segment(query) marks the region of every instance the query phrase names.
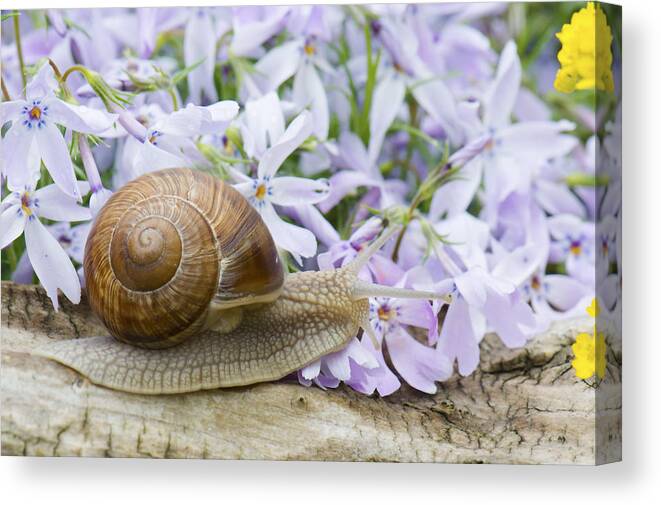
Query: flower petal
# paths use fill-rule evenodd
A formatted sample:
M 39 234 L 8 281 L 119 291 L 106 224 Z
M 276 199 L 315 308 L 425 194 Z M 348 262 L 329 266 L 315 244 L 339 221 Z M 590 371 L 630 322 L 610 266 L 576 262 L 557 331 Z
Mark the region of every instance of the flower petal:
M 32 265 L 36 274 L 52 301 L 54 308 L 58 309 L 57 289 L 60 289 L 71 302 L 79 304 L 81 290 L 78 275 L 69 258 L 56 239 L 51 235 L 37 218 L 30 218 L 26 224 L 25 231 L 26 248 Z
M 436 221 L 444 215 L 450 217 L 462 213 L 468 208 L 476 193 L 482 178 L 482 170 L 483 162 L 481 157 L 476 157 L 459 169 L 456 179 L 445 184 L 436 190 L 432 199 L 429 216 L 432 221 Z
M 385 362 L 382 349 L 375 349 L 371 341 L 363 336 L 361 343 L 364 349 L 374 357 L 378 363 L 378 367 L 371 369 L 365 370 L 368 375 L 373 379 L 376 389 L 380 396 L 384 397 L 393 393 L 399 389 L 401 384 L 397 376 L 393 373 Z M 353 377 L 348 383 L 353 388 Z
M 271 204 L 267 202 L 259 211 L 273 238 L 278 246 L 288 251 L 304 257 L 312 257 L 316 253 L 317 247 L 317 242 L 315 236 L 309 230 L 287 223 L 280 218 Z
M 11 277 L 11 281 L 21 284 L 33 284 L 33 279 L 34 271 L 31 264 L 26 250 L 21 256 Z
M 22 234 L 25 227 L 26 217 L 21 211 L 19 205 L 12 205 L 0 214 L 0 250 L 11 243 Z
M 510 348 L 523 346 L 527 342 L 527 337 L 522 330 L 519 324 L 519 316 L 525 317 L 526 322 L 534 317 L 532 315 L 532 310 L 527 304 L 511 302 L 509 295 L 501 295 L 490 289 L 484 308 L 484 313 L 488 321 L 503 342 Z
M 36 132 L 35 136 L 42 160 L 52 177 L 54 182 L 59 186 L 62 191 L 78 200 L 81 198 L 74 172 L 73 165 L 69 153 L 67 145 L 58 128 L 53 123 L 47 123 L 42 129 Z
M 403 80 L 392 76 L 388 76 L 377 85 L 375 89 L 370 111 L 370 140 L 368 148 L 368 155 L 372 166 L 375 163 L 380 153 L 385 135 L 390 126 L 401 109 L 404 100 L 405 92 L 405 85 Z
M 351 372 L 347 350 L 345 348 L 340 351 L 326 355 L 322 359 L 332 376 L 342 381 L 348 380 L 351 376 Z
M 438 319 L 432 308 L 431 304 L 427 300 L 413 299 L 404 299 L 397 302 L 398 309 L 397 320 L 402 323 L 408 325 L 426 329 L 428 330 L 428 336 L 430 344 L 434 344 L 438 337 Z
M 562 156 L 570 152 L 578 143 L 578 139 L 574 136 L 560 133 L 574 129 L 574 124 L 568 121 L 551 122 L 547 121 L 518 123 L 499 130 L 496 136 L 496 142 L 500 144 L 500 149 L 517 159 L 538 166 L 546 160 Z
M 393 364 L 398 373 L 413 387 L 429 394 L 434 394 L 437 390 L 435 382 L 446 379 L 451 375 L 450 363 L 443 355 L 436 352 L 433 348 L 425 346 L 417 341 L 402 329 L 386 334 L 387 348 Z
M 451 361 L 457 360 L 459 372 L 462 376 L 468 376 L 476 369 L 479 363 L 479 350 L 478 341 L 471 323 L 471 318 L 466 301 L 461 298 L 458 298 L 451 303 L 445 318 L 437 346 L 437 351 L 447 358 Z
M 435 79 L 416 85 L 412 88 L 412 93 L 416 100 L 425 111 L 439 124 L 447 134 L 451 142 L 456 145 L 462 141 L 463 135 L 457 110 L 454 98 L 450 90 L 441 80 Z
M 339 155 L 341 159 L 341 168 L 349 169 L 366 173 L 369 173 L 371 169 L 371 163 L 364 145 L 358 136 L 351 132 L 345 131 L 341 135 L 339 141 Z
M 583 218 L 587 217 L 586 209 L 579 198 L 564 184 L 560 184 L 540 178 L 534 182 L 537 188 L 535 196 L 541 207 L 551 215 L 560 214 L 573 214 Z
M 238 7 L 234 8 L 233 26 L 233 36 L 229 51 L 236 56 L 241 56 L 248 55 L 260 46 L 264 42 L 280 30 L 284 24 L 285 18 L 289 12 L 290 7 L 284 6 L 270 7 Z M 246 19 L 243 12 L 253 11 L 260 8 L 264 17 L 258 18 L 252 14 Z
M 329 192 L 329 184 L 324 180 L 316 179 L 309 179 L 297 177 L 285 176 L 272 179 L 272 188 L 273 192 L 270 199 L 274 204 L 287 206 L 319 203 L 327 197 Z
M 589 293 L 589 289 L 581 282 L 571 277 L 564 275 L 546 275 L 543 279 L 543 287 L 545 288 L 547 301 L 557 310 L 563 311 L 567 311 L 571 309 L 585 296 Z
M 300 374 L 301 374 L 303 378 L 309 381 L 316 378 L 319 375 L 321 366 L 321 358 L 308 365 L 300 370 Z
M 338 233 L 334 228 L 314 205 L 300 205 L 292 209 L 296 220 L 301 223 L 304 227 L 312 232 L 322 243 L 328 247 L 340 241 L 340 237 Z
M 328 138 L 329 120 L 329 115 L 328 102 L 324 86 L 313 64 L 308 62 L 302 64 L 296 75 L 293 86 L 293 100 L 299 107 L 304 108 L 309 107 L 312 114 L 314 127 L 313 132 L 319 141 L 324 141 Z
M 510 40 L 505 46 L 501 54 L 495 79 L 486 94 L 485 103 L 484 123 L 489 127 L 494 128 L 499 128 L 509 124 L 510 118 L 519 90 L 521 78 L 521 64 L 517 52 L 516 44 Z
M 39 177 L 40 157 L 35 143 L 33 143 L 34 137 L 33 132 L 28 132 L 26 128 L 21 124 L 15 122 L 2 140 L 2 152 L 5 174 L 8 180 L 8 186 L 13 189 L 23 189 L 27 186 L 30 186 L 37 181 Z
M 294 40 L 277 46 L 264 55 L 255 65 L 255 69 L 259 77 L 260 86 L 264 92 L 276 91 L 280 85 L 295 74 L 299 66 L 302 52 L 302 40 Z
M 312 121 L 310 112 L 305 111 L 293 120 L 284 133 L 275 144 L 270 147 L 264 154 L 261 159 L 258 166 L 258 175 L 261 179 L 265 176 L 273 176 L 287 157 L 307 139 L 312 134 Z
M 52 184 L 35 191 L 34 195 L 38 200 L 38 212 L 39 216 L 47 219 L 58 221 L 85 221 L 91 219 L 91 211 L 87 208 L 78 205 L 77 200 L 67 195 L 55 184 Z M 83 181 L 77 182 L 79 194 L 84 195 L 89 192 L 89 184 Z
M 58 84 L 51 66 L 47 63 L 43 63 L 35 75 L 26 87 L 26 98 L 28 102 L 30 102 L 36 99 L 43 99 L 48 96 L 53 96 L 52 92 L 57 89 Z
M 11 121 L 16 122 L 20 122 L 20 115 L 22 110 L 28 103 L 24 100 L 14 100 L 12 101 L 6 101 L 0 103 L 0 126 L 4 125 L 7 122 Z
M 111 114 L 100 110 L 85 106 L 71 104 L 58 99 L 54 99 L 48 101 L 49 112 L 49 116 L 55 123 L 60 124 L 75 131 L 83 133 L 99 134 L 111 128 L 117 120 L 119 116 L 116 114 Z
M 377 185 L 367 174 L 360 172 L 348 170 L 344 170 L 333 175 L 330 179 L 330 189 L 328 195 L 319 205 L 320 210 L 325 213 L 337 205 L 345 196 L 354 191 L 361 186 L 373 186 Z
M 184 62 L 187 67 L 195 64 L 201 61 L 198 67 L 192 70 L 187 77 L 191 100 L 195 103 L 200 104 L 214 102 L 218 99 L 214 83 L 216 40 L 212 35 L 215 31 L 210 16 L 202 9 L 197 9 L 191 14 L 185 27 L 184 42 Z

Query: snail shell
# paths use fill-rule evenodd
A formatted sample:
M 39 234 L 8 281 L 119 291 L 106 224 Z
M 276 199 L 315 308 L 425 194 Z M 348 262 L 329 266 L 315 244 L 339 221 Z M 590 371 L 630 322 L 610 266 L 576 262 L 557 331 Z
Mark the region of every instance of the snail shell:
M 146 174 L 118 191 L 98 215 L 87 242 L 84 263 L 89 303 L 115 338 L 108 336 L 53 341 L 33 352 L 38 355 L 55 360 L 81 373 L 94 383 L 121 391 L 145 394 L 170 394 L 244 385 L 279 379 L 347 345 L 361 327 L 370 335 L 368 296 L 434 299 L 436 294 L 371 284 L 360 279 L 358 273 L 397 229 L 384 233 L 349 264 L 335 270 L 298 272 L 285 277 L 274 242 L 259 215 L 238 192 L 210 175 L 186 169 L 174 169 Z
M 240 319 L 230 308 L 273 300 L 279 295 L 284 281 L 284 272 L 275 244 L 259 214 L 236 190 L 211 175 L 187 169 L 170 169 L 147 174 L 131 182 L 109 200 L 97 217 L 86 244 L 84 266 L 87 292 L 91 307 L 117 340 L 141 347 L 160 348 L 173 346 L 222 319 L 224 312 L 236 325 Z

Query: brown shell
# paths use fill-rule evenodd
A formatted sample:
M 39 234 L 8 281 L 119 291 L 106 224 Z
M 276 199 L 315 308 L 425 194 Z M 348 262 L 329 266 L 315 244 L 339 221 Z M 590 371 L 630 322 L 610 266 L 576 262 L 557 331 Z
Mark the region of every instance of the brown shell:
M 211 175 L 188 169 L 169 169 L 146 174 L 129 183 L 113 195 L 96 218 L 86 244 L 84 266 L 87 292 L 91 307 L 115 337 L 122 341 L 143 347 L 154 348 L 170 347 L 203 329 L 212 302 L 215 307 L 242 305 L 280 291 L 284 281 L 283 269 L 273 240 L 257 211 L 234 189 Z

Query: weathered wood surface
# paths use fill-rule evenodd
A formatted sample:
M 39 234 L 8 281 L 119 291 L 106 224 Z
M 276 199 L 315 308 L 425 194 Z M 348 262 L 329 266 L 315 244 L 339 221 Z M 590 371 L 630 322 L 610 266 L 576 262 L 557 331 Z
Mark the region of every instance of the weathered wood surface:
M 578 331 L 590 329 L 590 319 L 562 323 L 521 350 L 507 350 L 491 335 L 482 344 L 481 368 L 469 378 L 456 377 L 442 385 L 436 395 L 430 396 L 405 388 L 386 399 L 365 397 L 343 387 L 332 391 L 301 387 L 294 381 L 182 395 L 151 397 L 117 392 L 95 386 L 70 369 L 31 354 L 31 350 L 51 339 L 73 338 L 105 333 L 84 302 L 75 307 L 64 300 L 57 314 L 42 289 L 2 283 L 1 443 L 3 455 L 32 455 L 254 459 L 399 461 L 404 462 L 571 463 L 589 464 L 620 459 L 621 405 L 618 386 L 620 370 L 619 352 L 609 354 L 608 378 L 599 387 L 599 428 L 610 444 L 595 451 L 595 389 L 576 378 L 570 365 L 572 343 Z

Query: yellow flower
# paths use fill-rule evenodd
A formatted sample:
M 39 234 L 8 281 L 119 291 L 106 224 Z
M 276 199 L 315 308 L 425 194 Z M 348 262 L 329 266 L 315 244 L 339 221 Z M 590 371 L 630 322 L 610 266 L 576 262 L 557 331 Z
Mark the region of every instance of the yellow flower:
M 555 35 L 560 40 L 562 47 L 558 53 L 558 59 L 561 66 L 556 75 L 554 86 L 560 92 L 569 93 L 577 89 L 595 89 L 610 91 L 615 90 L 611 68 L 612 60 L 611 46 L 612 34 L 605 15 L 601 7 L 592 2 L 588 2 L 586 7 L 573 14 L 570 24 L 565 24 L 560 32 Z
M 578 335 L 575 342 L 572 346 L 572 350 L 575 358 L 571 363 L 576 372 L 577 377 L 585 380 L 596 374 L 601 380 L 605 376 L 606 362 L 606 344 L 603 332 L 597 332 L 596 324 L 596 320 L 592 336 L 587 333 L 582 333 Z M 592 317 L 596 319 L 599 314 L 599 306 L 596 298 L 593 298 L 590 306 L 586 308 L 586 312 Z
M 593 298 L 593 299 L 590 306 L 586 309 L 586 311 L 591 317 L 595 318 L 598 316 L 600 309 L 596 298 Z
M 606 344 L 604 334 L 600 331 L 596 336 L 582 333 L 577 336 L 576 341 L 572 346 L 572 350 L 574 354 L 575 358 L 571 363 L 576 372 L 577 377 L 581 379 L 587 379 L 596 374 L 601 379 L 605 376 L 606 362 Z

